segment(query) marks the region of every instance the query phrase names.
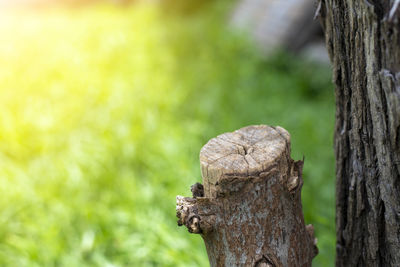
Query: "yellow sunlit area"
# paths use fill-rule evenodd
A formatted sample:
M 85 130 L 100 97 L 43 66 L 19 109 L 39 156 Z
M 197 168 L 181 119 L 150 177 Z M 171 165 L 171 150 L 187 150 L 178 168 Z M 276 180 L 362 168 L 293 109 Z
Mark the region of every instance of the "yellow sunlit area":
M 329 67 L 308 62 L 280 50 L 267 58 L 258 52 L 246 34 L 233 30 L 227 22 L 232 5 L 230 1 L 202 1 L 194 7 L 179 1 L 89 2 L 80 6 L 80 2 L 35 5 L 23 3 L 11 6 L 2 0 L 0 9 L 0 266 L 209 266 L 204 243 L 199 235 L 192 235 L 176 224 L 175 195 L 190 195 L 190 185 L 201 181 L 198 155 L 201 148 L 211 137 L 252 124 L 280 125 L 292 134 L 292 157 L 299 160 L 305 156 L 303 198 L 305 222 L 314 224 L 320 252 L 314 261 L 315 266 L 333 266 L 335 246 L 334 215 L 334 161 L 332 145 L 334 117 L 334 100 Z

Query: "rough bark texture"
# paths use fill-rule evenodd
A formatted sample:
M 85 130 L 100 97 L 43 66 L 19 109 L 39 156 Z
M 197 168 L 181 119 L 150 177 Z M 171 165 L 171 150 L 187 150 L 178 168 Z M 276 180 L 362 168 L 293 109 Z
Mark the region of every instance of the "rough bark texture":
M 204 187 L 198 183 L 192 186 L 193 198 L 177 196 L 177 215 L 179 219 L 178 224 L 186 226 L 191 233 L 199 233 L 204 239 L 211 266 L 311 266 L 311 260 L 317 253 L 316 243 L 312 225 L 305 226 L 301 203 L 302 171 L 303 161 L 293 161 L 290 157 L 290 137 L 287 131 L 280 127 L 258 126 L 250 126 L 231 133 L 226 133 L 210 140 L 201 150 L 200 159 Z
M 336 118 L 335 141 L 337 187 L 336 200 L 337 255 L 336 266 L 400 266 L 400 121 L 400 41 L 399 0 L 321 0 L 318 13 L 325 31 L 326 43 L 333 65 L 333 80 L 336 85 Z

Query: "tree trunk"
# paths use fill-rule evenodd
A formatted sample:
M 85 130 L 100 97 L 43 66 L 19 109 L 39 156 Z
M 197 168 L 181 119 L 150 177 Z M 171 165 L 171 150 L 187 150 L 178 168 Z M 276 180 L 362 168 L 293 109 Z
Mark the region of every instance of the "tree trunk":
M 400 266 L 400 57 L 400 0 L 322 0 L 319 5 L 318 12 L 325 32 L 326 42 L 333 66 L 333 80 L 336 86 L 336 114 L 335 137 L 336 171 L 337 181 L 336 196 L 337 266 Z
M 204 187 L 198 183 L 192 186 L 193 198 L 177 196 L 177 215 L 179 219 L 178 224 L 186 226 L 191 233 L 199 233 L 204 239 L 211 266 L 311 266 L 311 261 L 317 252 L 312 225 L 305 226 L 301 203 L 302 171 L 303 161 L 294 162 L 290 157 L 290 137 L 287 131 L 280 127 L 258 126 L 250 126 L 231 133 L 226 133 L 210 140 L 202 149 L 200 155 L 201 168 Z

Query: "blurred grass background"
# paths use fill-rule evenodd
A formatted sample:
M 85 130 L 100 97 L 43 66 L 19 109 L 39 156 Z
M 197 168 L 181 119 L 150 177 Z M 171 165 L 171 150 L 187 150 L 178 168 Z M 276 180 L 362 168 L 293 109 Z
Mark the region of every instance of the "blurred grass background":
M 252 124 L 281 125 L 292 134 L 292 157 L 299 160 L 305 155 L 303 201 L 306 223 L 314 223 L 320 253 L 314 261 L 314 266 L 333 266 L 335 246 L 334 213 L 334 161 L 332 145 L 334 106 L 330 69 L 281 52 L 268 58 L 259 55 L 246 37 L 229 29 L 225 23 L 230 5 L 224 0 L 204 7 L 187 15 L 169 5 L 143 3 L 123 8 L 110 5 L 98 5 L 76 8 L 15 9 L 2 11 L 0 15 L 0 220 L 0 266 L 209 266 L 201 236 L 191 234 L 176 225 L 175 210 L 175 195 L 190 195 L 190 185 L 201 180 L 198 159 L 200 149 L 211 137 Z

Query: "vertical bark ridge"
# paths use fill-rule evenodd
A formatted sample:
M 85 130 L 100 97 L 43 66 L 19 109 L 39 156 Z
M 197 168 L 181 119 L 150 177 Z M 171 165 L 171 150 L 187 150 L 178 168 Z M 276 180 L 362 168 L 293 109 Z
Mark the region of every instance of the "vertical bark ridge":
M 400 89 L 399 85 L 400 71 L 400 33 L 399 10 L 395 10 L 395 1 L 371 0 L 321 0 L 322 9 L 320 18 L 325 32 L 327 46 L 333 66 L 333 81 L 336 85 L 335 93 L 336 101 L 335 145 L 337 186 L 336 191 L 337 266 L 400 266 L 400 169 L 399 165 L 400 153 L 399 135 L 400 131 Z

